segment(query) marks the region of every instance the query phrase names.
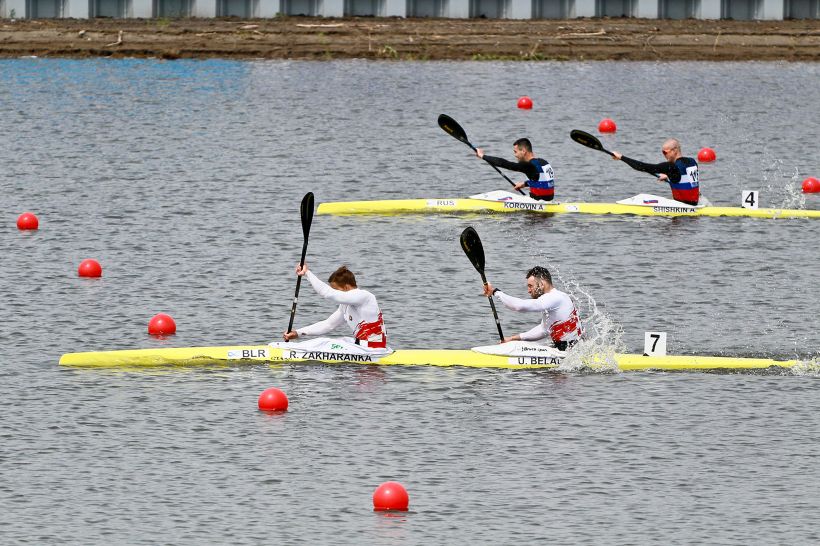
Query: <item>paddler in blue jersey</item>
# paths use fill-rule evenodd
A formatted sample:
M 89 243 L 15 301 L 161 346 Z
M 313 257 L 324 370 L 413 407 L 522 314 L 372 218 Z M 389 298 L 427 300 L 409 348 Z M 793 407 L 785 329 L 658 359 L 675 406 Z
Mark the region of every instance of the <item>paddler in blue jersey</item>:
M 662 153 L 667 161 L 657 164 L 649 164 L 626 157 L 616 151 L 611 152 L 613 159 L 623 161 L 636 170 L 649 173 L 658 176 L 659 181 L 669 183 L 672 193 L 673 199 L 694 206 L 699 204 L 700 199 L 698 165 L 694 158 L 683 156 L 679 141 L 671 137 L 662 144 Z
M 535 157 L 530 140 L 526 138 L 520 138 L 513 143 L 513 154 L 517 161 L 513 162 L 497 157 L 485 155 L 482 149 L 476 149 L 476 156 L 483 159 L 492 165 L 506 169 L 523 173 L 527 176 L 527 180 L 515 184 L 515 189 L 519 190 L 524 187 L 529 187 L 529 196 L 534 199 L 548 201 L 552 201 L 554 197 L 554 171 L 547 160 Z

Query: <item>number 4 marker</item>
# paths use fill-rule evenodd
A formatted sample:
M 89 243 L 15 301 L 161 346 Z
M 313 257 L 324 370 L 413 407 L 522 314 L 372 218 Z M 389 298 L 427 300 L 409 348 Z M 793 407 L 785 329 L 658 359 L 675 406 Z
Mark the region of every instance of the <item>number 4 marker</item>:
M 758 197 L 758 191 L 742 190 L 741 204 L 742 208 L 757 209 L 759 202 Z

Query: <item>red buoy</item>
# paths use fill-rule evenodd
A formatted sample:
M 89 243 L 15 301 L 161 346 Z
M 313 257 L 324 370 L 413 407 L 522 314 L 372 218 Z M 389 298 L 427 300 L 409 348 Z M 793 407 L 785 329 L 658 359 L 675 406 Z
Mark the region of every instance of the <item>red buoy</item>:
M 274 386 L 263 391 L 260 395 L 258 401 L 258 406 L 260 410 L 267 411 L 287 411 L 288 407 L 288 399 L 285 393 Z
M 606 118 L 601 120 L 598 126 L 599 133 L 614 133 L 617 131 L 617 127 L 614 121 L 610 118 Z
M 524 109 L 528 110 L 533 108 L 533 102 L 529 96 L 523 96 L 518 99 L 517 106 L 520 109 Z
M 716 154 L 714 150 L 708 147 L 704 147 L 697 153 L 697 158 L 699 162 L 708 163 L 716 161 Z
M 409 506 L 409 496 L 403 485 L 397 482 L 391 481 L 381 484 L 375 491 L 373 495 L 373 503 L 375 511 L 393 510 L 400 511 L 407 511 Z
M 96 278 L 101 277 L 102 273 L 102 268 L 98 261 L 91 259 L 84 259 L 80 264 L 78 268 L 78 276 L 83 277 Z
M 802 184 L 802 191 L 805 193 L 816 193 L 820 192 L 820 182 L 817 178 L 809 177 L 804 180 Z
M 36 215 L 30 212 L 26 212 L 18 216 L 17 222 L 17 226 L 19 230 L 37 230 L 39 225 L 39 221 Z
M 173 335 L 176 331 L 176 325 L 174 319 L 170 316 L 160 312 L 150 319 L 148 326 L 148 333 L 152 335 Z

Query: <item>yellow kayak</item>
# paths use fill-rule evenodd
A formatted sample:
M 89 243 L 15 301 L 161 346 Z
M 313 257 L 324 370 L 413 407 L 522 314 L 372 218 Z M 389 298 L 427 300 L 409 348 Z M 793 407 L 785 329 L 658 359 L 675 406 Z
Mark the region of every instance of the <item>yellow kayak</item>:
M 263 345 L 238 345 L 233 346 L 120 350 L 111 351 L 68 353 L 62 356 L 59 363 L 63 366 L 79 368 L 134 368 L 215 365 L 228 365 L 270 363 L 310 362 L 394 366 L 457 366 L 478 368 L 528 369 L 555 368 L 561 365 L 561 358 L 546 356 L 511 356 L 480 353 L 472 350 L 422 349 L 398 350 L 384 357 L 343 353 L 294 351 Z M 777 360 L 762 358 L 695 356 L 646 356 L 635 354 L 615 354 L 614 363 L 619 370 L 711 370 L 791 368 L 802 363 L 798 360 Z M 591 359 L 584 364 L 591 368 L 611 368 L 613 365 Z
M 347 215 L 368 214 L 391 215 L 414 213 L 447 213 L 488 212 L 499 213 L 526 212 L 542 214 L 558 214 L 571 213 L 605 215 L 604 214 L 673 217 L 717 217 L 721 216 L 763 218 L 820 218 L 820 210 L 707 206 L 695 206 L 648 194 L 642 194 L 615 203 L 555 202 L 538 201 L 503 191 L 496 191 L 465 198 L 446 198 L 333 202 L 318 204 L 317 213 L 321 215 Z

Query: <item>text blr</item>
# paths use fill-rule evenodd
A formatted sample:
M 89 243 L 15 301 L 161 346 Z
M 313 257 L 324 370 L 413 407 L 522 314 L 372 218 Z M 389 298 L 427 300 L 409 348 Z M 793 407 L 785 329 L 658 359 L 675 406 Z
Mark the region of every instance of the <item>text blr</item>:
M 232 350 L 228 352 L 228 359 L 238 359 L 242 360 L 249 359 L 269 359 L 269 354 L 268 349 L 264 348 L 256 348 L 252 349 Z

